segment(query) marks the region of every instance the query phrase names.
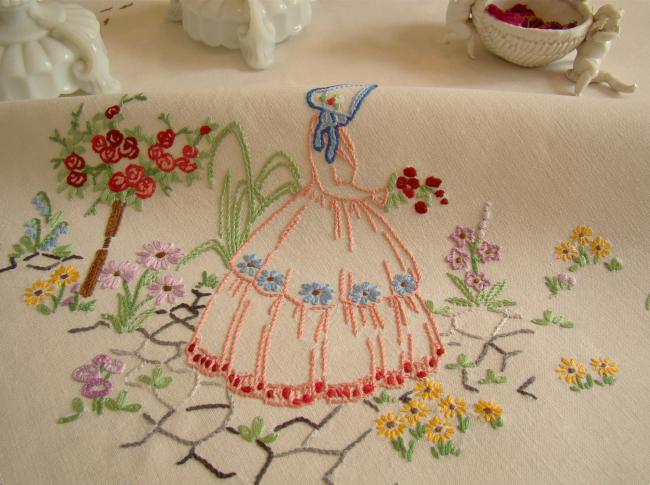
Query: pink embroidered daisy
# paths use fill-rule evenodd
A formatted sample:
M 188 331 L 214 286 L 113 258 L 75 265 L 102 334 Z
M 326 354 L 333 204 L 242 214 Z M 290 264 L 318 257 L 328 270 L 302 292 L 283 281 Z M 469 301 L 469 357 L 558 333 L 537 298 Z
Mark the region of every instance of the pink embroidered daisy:
M 104 397 L 110 393 L 112 389 L 112 384 L 109 380 L 100 378 L 94 378 L 85 382 L 85 383 L 81 390 L 82 395 L 89 398 L 97 398 Z
M 496 244 L 492 244 L 486 241 L 482 241 L 477 250 L 478 255 L 482 263 L 486 263 L 492 261 L 500 261 L 500 247 Z
M 491 283 L 485 276 L 483 272 L 476 272 L 468 271 L 465 276 L 465 283 L 471 288 L 472 288 L 478 292 L 482 291 L 485 288 L 489 287 Z
M 143 245 L 144 251 L 137 253 L 137 262 L 147 267 L 157 271 L 163 269 L 169 269 L 171 265 L 175 265 L 179 263 L 184 256 L 184 252 L 179 248 L 175 247 L 174 243 L 168 243 L 160 241 L 155 241 Z
M 87 364 L 79 367 L 74 370 L 72 374 L 72 378 L 77 381 L 85 383 L 91 381 L 91 380 L 100 378 L 99 370 L 97 365 L 91 364 Z
M 476 240 L 476 234 L 471 228 L 463 226 L 457 226 L 453 233 L 449 236 L 455 243 L 458 248 L 464 248 L 467 243 L 474 243 Z
M 98 280 L 103 289 L 116 289 L 121 285 L 122 281 L 129 283 L 137 276 L 138 268 L 136 264 L 128 261 L 110 261 L 103 269 Z
M 92 361 L 94 365 L 101 366 L 105 370 L 112 374 L 120 374 L 124 371 L 125 367 L 124 362 L 118 359 L 111 359 L 108 355 L 104 354 L 99 354 L 94 357 Z
M 159 278 L 149 286 L 149 295 L 155 298 L 155 304 L 159 305 L 163 303 L 165 299 L 169 303 L 174 304 L 177 297 L 180 298 L 184 296 L 185 292 L 184 286 L 182 278 L 176 278 L 172 275 L 166 275 L 163 277 Z
M 455 248 L 452 248 L 449 254 L 445 259 L 450 265 L 453 270 L 466 269 L 470 258 L 469 255 Z

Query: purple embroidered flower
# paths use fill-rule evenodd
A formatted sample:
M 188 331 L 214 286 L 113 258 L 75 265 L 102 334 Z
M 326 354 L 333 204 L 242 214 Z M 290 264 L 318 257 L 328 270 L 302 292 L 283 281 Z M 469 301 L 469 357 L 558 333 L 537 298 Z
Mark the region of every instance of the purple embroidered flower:
M 474 243 L 476 240 L 476 234 L 471 228 L 463 226 L 457 226 L 453 233 L 449 236 L 455 243 L 457 247 L 461 249 L 465 247 L 467 243 Z
M 395 292 L 399 294 L 400 296 L 404 296 L 414 292 L 417 288 L 417 284 L 415 280 L 412 275 L 408 274 L 399 274 L 394 277 L 392 282 L 392 286 Z
M 171 265 L 175 265 L 179 263 L 184 256 L 184 252 L 179 248 L 175 247 L 174 243 L 168 243 L 160 241 L 154 241 L 143 246 L 144 250 L 137 253 L 137 262 L 147 267 L 157 271 L 161 269 L 169 269 Z
M 98 280 L 103 289 L 117 289 L 123 281 L 127 283 L 131 282 L 136 276 L 138 272 L 138 268 L 137 265 L 128 261 L 110 261 L 103 269 Z
M 75 283 L 74 285 L 70 287 L 70 293 L 75 293 L 73 294 L 79 293 L 81 285 L 79 284 L 81 283 Z
M 452 248 L 448 256 L 445 258 L 447 262 L 449 262 L 450 266 L 453 270 L 466 269 L 470 259 L 470 256 L 464 252 L 459 250 L 455 248 Z
M 482 241 L 477 250 L 477 252 L 481 262 L 486 263 L 492 261 L 500 261 L 500 247 L 496 244 L 492 244 L 486 241 Z
M 470 271 L 465 274 L 465 283 L 470 287 L 474 289 L 478 292 L 482 291 L 485 288 L 489 287 L 491 283 L 485 276 L 483 272 L 477 273 Z
M 165 300 L 171 304 L 175 303 L 177 297 L 179 298 L 183 297 L 185 293 L 184 284 L 182 278 L 176 278 L 172 275 L 169 274 L 159 278 L 149 286 L 149 295 L 155 298 L 155 304 L 158 305 L 162 304 Z
M 98 366 L 93 364 L 87 364 L 79 367 L 74 370 L 72 374 L 73 379 L 79 382 L 88 382 L 94 379 L 99 379 L 100 375 Z
M 104 354 L 98 354 L 93 358 L 92 362 L 97 366 L 101 366 L 101 368 L 107 371 L 112 374 L 120 374 L 124 371 L 125 367 L 124 362 L 118 359 L 111 359 L 108 355 Z
M 111 392 L 112 388 L 112 384 L 109 380 L 101 378 L 94 378 L 85 382 L 85 383 L 81 390 L 82 395 L 89 398 L 99 398 L 107 396 Z

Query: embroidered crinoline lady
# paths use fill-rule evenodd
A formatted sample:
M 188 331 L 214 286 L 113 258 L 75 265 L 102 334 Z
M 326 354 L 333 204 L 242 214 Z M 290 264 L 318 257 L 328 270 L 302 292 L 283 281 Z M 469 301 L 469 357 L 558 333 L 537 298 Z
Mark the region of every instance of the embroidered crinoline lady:
M 307 96 L 312 108 L 337 111 L 326 118 L 329 128 L 338 119 L 340 123 L 320 137 L 323 116 L 312 117 L 309 140 L 312 180 L 257 228 L 232 259 L 229 268 L 202 316 L 194 337 L 187 347 L 188 363 L 206 376 L 224 376 L 228 387 L 237 393 L 261 399 L 270 404 L 282 406 L 303 406 L 322 398 L 333 403 L 351 402 L 365 398 L 380 388 L 399 388 L 409 379 L 423 378 L 437 369 L 438 360 L 444 351 L 433 316 L 419 292 L 422 274 L 411 252 L 381 212 L 386 192 L 362 188 L 356 181 L 358 164 L 354 146 L 344 126 L 350 121 L 373 86 L 336 86 L 312 91 Z M 319 148 L 325 151 L 325 160 L 317 160 Z M 344 103 L 351 90 L 354 96 Z

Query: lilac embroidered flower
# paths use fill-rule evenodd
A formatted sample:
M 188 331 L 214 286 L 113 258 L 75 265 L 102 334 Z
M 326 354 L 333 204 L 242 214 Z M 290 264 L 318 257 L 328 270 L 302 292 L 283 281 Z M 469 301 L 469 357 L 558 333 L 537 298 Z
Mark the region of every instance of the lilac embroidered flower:
M 74 370 L 72 374 L 72 378 L 77 381 L 85 383 L 90 381 L 94 379 L 99 379 L 100 375 L 98 366 L 94 364 L 87 364 L 79 367 Z
M 127 283 L 131 282 L 136 276 L 138 272 L 138 268 L 136 264 L 128 261 L 110 261 L 103 269 L 99 277 L 98 281 L 103 289 L 117 289 L 123 281 Z
M 159 278 L 149 286 L 149 295 L 155 298 L 155 304 L 159 305 L 163 303 L 165 299 L 171 304 L 175 303 L 177 297 L 179 298 L 184 296 L 185 290 L 182 278 L 176 278 L 172 275 L 169 274 Z
M 474 243 L 476 240 L 476 234 L 471 228 L 463 226 L 457 226 L 453 233 L 449 236 L 455 243 L 457 247 L 461 249 L 465 247 L 467 243 Z
M 479 292 L 485 288 L 489 287 L 491 283 L 485 276 L 483 272 L 476 272 L 468 271 L 465 276 L 465 283 L 470 287 Z
M 112 374 L 120 374 L 124 371 L 125 367 L 124 362 L 118 359 L 111 359 L 108 355 L 104 354 L 98 354 L 93 358 L 92 362 L 96 365 L 107 371 Z
M 500 261 L 500 245 L 490 243 L 486 241 L 482 241 L 477 250 L 478 255 L 482 263 L 486 263 L 492 261 Z
M 38 192 L 32 200 L 33 205 L 34 205 L 41 216 L 46 218 L 50 216 L 51 212 L 49 201 L 47 199 L 47 195 L 43 192 Z
M 417 284 L 414 278 L 409 274 L 399 274 L 394 277 L 392 282 L 392 286 L 395 292 L 397 292 L 400 296 L 404 296 L 414 292 L 417 288 Z
M 237 262 L 237 267 L 241 273 L 250 276 L 255 276 L 257 272 L 262 266 L 262 260 L 254 254 L 243 255 L 243 261 Z
M 380 299 L 381 293 L 378 289 L 376 285 L 373 285 L 368 282 L 363 282 L 358 284 L 353 285 L 352 289 L 349 295 L 350 299 L 353 303 L 361 305 L 365 305 L 376 302 Z
M 154 241 L 143 245 L 144 251 L 138 252 L 137 255 L 137 262 L 147 267 L 157 271 L 163 269 L 169 269 L 171 265 L 175 265 L 179 263 L 184 256 L 184 252 L 179 248 L 175 247 L 174 243 L 168 243 L 160 241 Z
M 263 270 L 257 280 L 258 285 L 260 285 L 264 290 L 273 292 L 277 292 L 281 290 L 285 283 L 285 279 L 284 275 L 274 270 L 270 271 L 266 270 Z
M 447 262 L 449 262 L 450 266 L 453 270 L 466 269 L 470 259 L 470 256 L 464 252 L 459 250 L 455 248 L 452 248 L 448 256 L 445 258 Z
M 565 273 L 561 273 L 557 275 L 557 279 L 561 286 L 566 286 L 570 288 L 576 285 L 577 281 L 576 276 Z
M 112 384 L 109 380 L 101 378 L 94 378 L 85 382 L 85 383 L 81 390 L 82 395 L 89 398 L 99 398 L 107 396 L 111 392 L 112 388 Z
M 299 294 L 303 296 L 303 302 L 307 304 L 316 305 L 328 305 L 333 298 L 334 294 L 334 291 L 330 285 L 326 283 L 323 284 L 315 282 L 308 284 L 303 284 Z

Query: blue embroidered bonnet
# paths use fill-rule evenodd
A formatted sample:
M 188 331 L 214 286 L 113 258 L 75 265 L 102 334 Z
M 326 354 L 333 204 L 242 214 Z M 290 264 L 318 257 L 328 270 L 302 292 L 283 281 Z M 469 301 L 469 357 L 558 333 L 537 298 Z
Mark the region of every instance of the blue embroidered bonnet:
M 374 84 L 341 84 L 310 90 L 307 94 L 307 104 L 321 113 L 313 138 L 313 148 L 320 152 L 325 149 L 325 159 L 330 164 L 334 162 L 340 142 L 339 128 L 347 125 L 352 121 L 367 95 L 378 86 Z M 324 140 L 327 134 L 327 141 Z

